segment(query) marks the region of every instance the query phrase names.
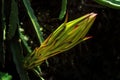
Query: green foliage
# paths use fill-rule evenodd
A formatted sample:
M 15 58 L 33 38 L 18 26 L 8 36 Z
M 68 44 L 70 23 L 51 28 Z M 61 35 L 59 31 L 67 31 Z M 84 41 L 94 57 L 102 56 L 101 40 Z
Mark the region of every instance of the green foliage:
M 22 29 L 23 30 L 20 26 L 19 24 L 19 30 L 18 28 L 19 32 L 20 38 L 24 45 L 29 55 L 32 51 L 29 45 L 28 44 L 26 39 L 25 39 L 26 37 L 23 33 Z
M 35 30 L 37 34 L 38 38 L 40 42 L 41 43 L 42 43 L 44 39 L 43 38 L 41 30 L 40 32 L 40 27 L 41 27 L 38 22 L 36 17 L 35 17 L 33 9 L 31 8 L 29 0 L 23 0 L 23 2 L 25 6 L 27 12 L 30 18 L 30 20 L 31 20 Z
M 14 36 L 17 28 L 18 20 L 18 7 L 16 2 L 14 1 L 16 0 L 12 0 L 11 3 L 11 8 L 9 20 L 9 23 L 8 28 L 9 26 L 7 34 L 7 39 L 12 39 Z
M 108 7 L 116 9 L 120 9 L 120 0 L 93 0 L 100 4 Z
M 13 56 L 13 60 L 15 64 L 19 75 L 21 80 L 29 80 L 29 78 L 27 74 L 22 65 L 24 65 L 22 63 L 23 59 L 23 55 L 21 54 L 22 52 L 20 51 L 22 51 L 20 47 L 20 45 L 18 41 L 11 41 L 10 44 L 11 51 Z
M 0 72 L 0 80 L 12 80 L 12 76 L 7 73 Z
M 67 5 L 67 0 L 62 0 L 61 10 L 59 15 L 59 19 L 62 20 L 64 17 L 66 13 Z
M 1 11 L 1 25 L 2 27 L 0 29 L 0 66 L 4 66 L 5 62 L 5 51 L 3 47 L 4 47 L 4 40 L 7 38 L 5 37 L 6 31 L 6 24 L 5 19 L 6 21 L 4 11 L 4 0 L 2 0 Z

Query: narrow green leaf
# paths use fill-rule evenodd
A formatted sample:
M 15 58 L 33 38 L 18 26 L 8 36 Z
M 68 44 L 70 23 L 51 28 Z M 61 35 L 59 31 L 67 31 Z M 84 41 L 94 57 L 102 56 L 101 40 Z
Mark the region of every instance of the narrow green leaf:
M 25 36 L 22 31 L 20 25 L 19 26 L 19 31 L 18 29 L 20 37 L 20 38 L 24 45 L 27 50 L 28 54 L 27 55 L 31 54 L 32 52 L 32 51 L 26 40 L 24 38 Z M 39 78 L 43 80 L 43 78 L 39 75 L 42 74 L 41 69 L 38 65 L 35 69 L 32 70 L 39 76 Z
M 42 33 L 40 29 L 41 28 L 43 27 L 41 26 L 40 26 L 38 22 L 36 17 L 32 8 L 29 0 L 23 0 L 24 5 L 28 14 L 31 21 L 37 34 L 37 36 L 39 40 L 39 41 L 41 44 L 44 40 Z M 36 66 L 37 70 L 35 70 L 39 73 L 40 71 L 41 73 L 39 65 L 37 68 Z
M 19 32 L 20 38 L 22 41 L 24 45 L 27 50 L 28 53 L 30 54 L 32 51 L 30 47 L 25 39 L 25 36 L 22 32 L 20 27 L 20 25 L 18 30 Z
M 16 2 L 14 1 L 16 0 L 12 0 L 11 5 L 11 10 L 9 20 L 9 25 L 7 26 L 9 26 L 8 30 L 7 39 L 12 39 L 14 36 L 17 28 L 18 18 L 18 6 Z
M 67 0 L 62 0 L 61 10 L 59 15 L 59 19 L 62 20 L 64 17 L 66 13 L 67 5 Z
M 18 43 L 15 39 L 13 42 L 13 39 L 10 43 L 11 53 L 12 51 L 13 60 L 16 66 L 16 68 L 20 78 L 20 80 L 29 80 L 29 78 L 26 71 L 24 70 L 23 65 L 23 57 L 21 52 L 22 52 L 20 47 L 19 42 Z
M 31 7 L 31 5 L 29 1 L 30 0 L 23 0 L 24 5 L 30 18 L 30 20 L 31 20 L 33 25 L 38 37 L 40 43 L 42 43 L 44 40 L 42 34 L 41 30 L 40 32 L 40 27 L 41 27 L 38 22 L 33 10 Z
M 120 0 L 93 0 L 100 4 L 108 7 L 116 9 L 120 9 Z
M 2 0 L 1 6 L 2 4 L 1 9 L 1 25 L 0 26 L 3 26 L 1 27 L 0 28 L 0 66 L 4 67 L 5 61 L 5 52 L 4 45 L 4 41 L 6 38 L 6 24 L 5 19 L 4 6 L 5 2 L 4 4 L 4 0 Z
M 2 15 L 1 13 L 2 17 L 2 26 L 3 32 L 2 30 L 3 36 L 3 40 L 7 39 L 6 38 L 6 24 L 5 19 L 6 21 L 4 10 L 4 5 L 5 7 L 4 3 L 5 5 L 4 0 L 2 0 L 2 7 L 1 11 Z

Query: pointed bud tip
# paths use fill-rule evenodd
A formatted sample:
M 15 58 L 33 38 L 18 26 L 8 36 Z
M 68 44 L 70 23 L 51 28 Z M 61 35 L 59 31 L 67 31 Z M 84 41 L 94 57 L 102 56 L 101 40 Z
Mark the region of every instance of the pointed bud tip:
M 92 12 L 91 14 L 90 12 L 90 16 L 93 17 L 97 16 L 97 13 Z
M 88 36 L 84 38 L 83 41 L 93 38 L 93 36 Z

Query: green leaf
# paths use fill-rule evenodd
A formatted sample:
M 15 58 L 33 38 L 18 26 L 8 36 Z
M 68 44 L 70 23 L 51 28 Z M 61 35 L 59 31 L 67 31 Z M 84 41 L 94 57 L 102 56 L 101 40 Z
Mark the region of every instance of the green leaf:
M 38 22 L 33 10 L 31 7 L 31 5 L 29 1 L 30 0 L 23 0 L 24 5 L 29 16 L 31 21 L 32 21 L 32 23 L 36 32 L 40 43 L 42 43 L 44 40 L 42 34 L 41 30 L 40 32 L 40 27 L 41 27 Z
M 19 32 L 20 38 L 22 41 L 25 47 L 26 48 L 28 53 L 30 54 L 32 51 L 30 47 L 25 39 L 26 36 L 25 36 L 21 30 L 20 25 L 18 30 Z
M 16 66 L 16 68 L 20 78 L 20 80 L 29 80 L 29 78 L 26 71 L 24 70 L 23 65 L 23 59 L 22 52 L 19 42 L 15 41 L 17 40 L 12 40 L 10 43 L 11 53 L 12 51 L 13 60 Z
M 32 8 L 29 0 L 23 0 L 24 5 L 28 14 L 31 21 L 35 30 L 37 34 L 37 36 L 39 40 L 39 41 L 41 44 L 44 40 L 42 33 L 40 29 L 41 28 L 42 28 L 39 24 L 36 17 Z M 36 72 L 38 75 L 39 76 L 38 72 L 39 73 L 41 73 L 40 68 L 39 66 L 35 67 L 37 68 Z M 40 78 L 41 78 L 41 77 L 40 76 Z
M 93 0 L 100 4 L 108 7 L 116 9 L 120 9 L 120 0 Z
M 64 17 L 66 13 L 67 5 L 67 0 L 62 0 L 61 10 L 59 15 L 59 19 L 62 20 Z
M 25 47 L 28 53 L 27 55 L 31 54 L 32 52 L 32 51 L 30 47 L 25 39 L 26 36 L 24 35 L 21 27 L 20 26 L 19 24 L 19 29 L 18 29 L 21 41 L 23 42 L 23 44 Z M 38 65 L 35 69 L 32 70 L 39 76 L 39 78 L 43 80 L 43 78 L 39 75 L 42 74 L 41 69 Z
M 4 0 L 2 0 L 2 4 L 1 8 L 2 6 L 1 11 L 1 16 L 2 14 L 1 19 L 2 17 L 1 22 L 2 24 L 0 26 L 3 26 L 1 27 L 0 28 L 0 66 L 4 67 L 5 61 L 5 54 L 4 41 L 6 38 L 6 22 L 4 21 L 6 21 L 5 17 L 4 8 L 4 3 L 5 5 Z
M 2 35 L 3 33 L 2 37 L 4 38 L 1 39 L 5 40 L 6 38 L 6 20 L 4 10 L 5 7 L 4 6 L 5 2 L 4 4 L 4 0 L 2 0 L 2 7 L 1 11 L 2 15 Z
M 16 2 L 14 1 L 16 0 L 12 0 L 11 5 L 11 11 L 9 19 L 9 25 L 7 26 L 9 26 L 8 30 L 7 39 L 9 39 L 9 40 L 13 38 L 15 34 L 17 28 L 18 20 L 19 20 L 18 17 L 18 7 Z
M 12 80 L 12 76 L 7 73 L 0 72 L 0 80 Z

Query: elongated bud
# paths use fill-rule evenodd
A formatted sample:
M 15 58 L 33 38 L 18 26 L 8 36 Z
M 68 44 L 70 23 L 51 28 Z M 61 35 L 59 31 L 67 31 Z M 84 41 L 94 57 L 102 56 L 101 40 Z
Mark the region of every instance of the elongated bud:
M 35 49 L 29 56 L 25 58 L 24 65 L 25 68 L 30 69 L 41 64 L 43 61 L 57 54 L 70 49 L 79 43 L 85 40 L 91 38 L 89 37 L 85 37 L 85 36 L 89 30 L 95 19 L 97 14 L 93 13 L 89 13 L 91 14 L 87 14 L 79 18 L 69 22 L 66 22 L 66 21 L 57 28 L 54 32 L 50 34 L 46 40 L 42 43 L 40 47 Z

